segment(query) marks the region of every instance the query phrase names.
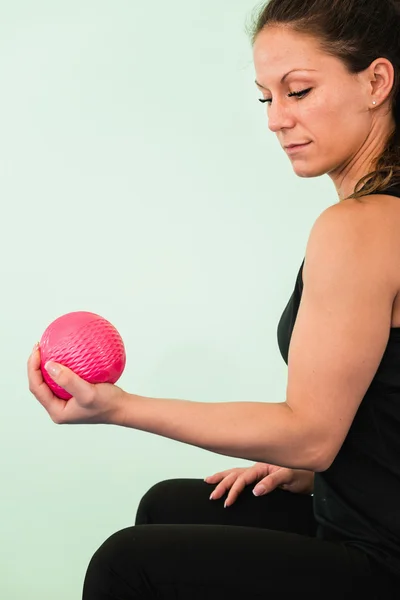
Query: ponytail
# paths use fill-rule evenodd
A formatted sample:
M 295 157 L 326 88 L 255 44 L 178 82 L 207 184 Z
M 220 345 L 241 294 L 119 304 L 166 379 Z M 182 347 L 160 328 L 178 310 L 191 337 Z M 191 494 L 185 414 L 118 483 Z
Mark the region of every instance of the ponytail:
M 343 61 L 349 72 L 353 74 L 360 73 L 369 67 L 374 60 L 381 57 L 390 61 L 394 68 L 395 76 L 390 100 L 395 121 L 395 129 L 388 138 L 385 148 L 373 165 L 373 171 L 362 178 L 356 185 L 353 193 L 349 198 L 358 199 L 369 194 L 378 192 L 400 182 L 400 0 L 314 0 L 310 1 L 300 0 L 270 0 L 258 9 L 249 30 L 250 38 L 253 45 L 258 34 L 269 25 L 282 24 L 292 27 L 294 31 L 314 36 L 321 41 L 324 50 Z
M 398 90 L 396 96 L 393 100 L 393 113 L 395 120 L 395 129 L 390 136 L 382 153 L 376 160 L 374 166 L 375 170 L 361 178 L 356 185 L 354 193 L 347 198 L 359 199 L 364 196 L 386 190 L 389 187 L 400 183 L 400 90 Z M 394 89 L 398 86 L 395 85 Z

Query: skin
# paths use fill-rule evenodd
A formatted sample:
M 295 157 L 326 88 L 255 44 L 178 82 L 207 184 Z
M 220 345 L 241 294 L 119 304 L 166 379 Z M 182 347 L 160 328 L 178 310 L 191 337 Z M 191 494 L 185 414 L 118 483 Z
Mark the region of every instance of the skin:
M 263 30 L 256 39 L 253 49 L 253 55 L 256 74 L 256 84 L 266 102 L 269 128 L 276 136 L 281 148 L 293 143 L 312 142 L 303 151 L 289 156 L 294 172 L 300 177 L 309 178 L 328 174 L 333 181 L 340 201 L 353 193 L 355 185 L 363 175 L 373 170 L 372 162 L 382 151 L 385 143 L 395 126 L 389 95 L 394 83 L 394 70 L 390 62 L 384 58 L 374 61 L 367 70 L 359 74 L 349 74 L 345 66 L 340 60 L 325 53 L 316 39 L 296 32 L 285 26 L 270 26 Z M 207 483 L 217 483 L 210 499 L 218 499 L 228 492 L 225 506 L 232 505 L 246 486 L 258 481 L 253 491 L 257 495 L 263 495 L 278 487 L 296 493 L 312 493 L 314 474 L 310 471 L 290 469 L 262 463 L 257 463 L 249 468 L 236 468 L 217 473 L 206 478 Z M 302 98 L 288 97 L 289 93 L 310 89 Z M 281 83 L 282 77 L 293 69 L 303 69 L 292 73 Z
M 350 195 L 359 179 L 370 171 L 372 160 L 380 154 L 390 133 L 395 127 L 389 95 L 393 87 L 394 77 L 393 65 L 386 59 L 380 58 L 372 63 L 369 68 L 359 74 L 350 74 L 342 61 L 323 52 L 317 39 L 295 32 L 287 27 L 276 26 L 266 28 L 257 36 L 253 49 L 256 80 L 261 86 L 262 97 L 272 101 L 267 107 L 269 129 L 274 133 L 282 147 L 287 144 L 312 141 L 304 151 L 289 157 L 295 172 L 299 177 L 316 177 L 327 173 L 334 183 L 340 201 Z M 312 87 L 311 91 L 304 98 L 288 97 L 288 93 L 301 91 Z M 292 69 L 311 69 L 290 74 L 282 85 L 281 78 Z
M 309 142 L 308 147 L 288 157 L 298 177 L 316 177 L 327 173 L 332 180 L 340 201 L 345 200 L 361 177 L 370 172 L 373 159 L 378 156 L 395 125 L 391 112 L 390 94 L 394 79 L 393 67 L 387 59 L 379 58 L 360 74 L 350 75 L 341 61 L 322 52 L 317 39 L 290 31 L 289 27 L 268 27 L 258 35 L 254 45 L 254 61 L 256 76 L 263 98 L 270 100 L 267 110 L 269 128 L 276 136 L 280 145 Z M 199 403 L 177 400 L 146 398 L 127 393 L 117 386 L 109 384 L 91 385 L 60 365 L 58 375 L 51 369 L 57 365 L 48 365 L 49 374 L 73 396 L 68 402 L 56 398 L 43 380 L 40 369 L 40 350 L 36 345 L 28 361 L 29 389 L 55 422 L 61 424 L 84 423 L 109 423 L 151 432 L 227 455 L 260 460 L 265 449 L 265 439 L 270 443 L 269 456 L 274 456 L 292 468 L 279 467 L 260 462 L 249 469 L 233 469 L 210 476 L 207 480 L 219 484 L 212 495 L 216 499 L 229 489 L 227 505 L 232 504 L 244 486 L 255 481 L 264 482 L 268 492 L 280 486 L 295 492 L 309 493 L 312 488 L 313 471 L 324 470 L 329 462 L 317 449 L 323 443 L 315 437 L 315 448 L 310 444 L 310 452 L 302 454 L 305 442 L 316 428 L 305 434 L 309 414 L 321 415 L 320 407 L 306 406 L 305 400 L 278 403 Z M 313 262 L 323 253 L 325 236 L 321 234 L 321 240 L 311 245 L 304 276 L 310 279 L 309 294 L 315 284 L 312 278 Z M 299 327 L 311 332 L 313 314 L 307 317 L 299 315 Z M 288 93 L 308 89 L 313 88 L 304 98 L 288 97 Z M 284 456 L 281 451 L 297 440 L 298 450 Z M 372 277 L 370 256 L 365 258 L 368 276 Z M 281 78 L 291 70 L 300 68 L 304 71 L 289 74 L 282 84 Z M 361 283 L 368 278 L 361 273 L 363 265 L 357 262 Z M 368 223 L 361 223 L 362 235 L 368 235 Z M 297 374 L 293 380 L 300 389 L 300 380 Z M 355 410 L 355 405 L 347 417 L 350 422 Z M 357 241 L 356 247 L 363 247 L 362 241 Z M 332 248 L 334 257 L 333 241 L 326 246 Z M 385 257 L 377 257 L 385 265 Z M 316 281 L 323 279 L 318 273 Z M 306 293 L 304 303 L 309 303 Z

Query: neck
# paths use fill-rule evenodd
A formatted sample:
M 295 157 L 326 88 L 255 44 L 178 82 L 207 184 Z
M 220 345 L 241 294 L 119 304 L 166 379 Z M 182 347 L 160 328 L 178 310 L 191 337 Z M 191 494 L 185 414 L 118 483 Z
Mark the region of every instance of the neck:
M 354 193 L 355 187 L 361 178 L 375 170 L 375 162 L 385 149 L 387 142 L 395 127 L 394 121 L 391 121 L 388 127 L 384 129 L 381 127 L 379 132 L 377 127 L 373 127 L 369 135 L 360 150 L 345 163 L 336 169 L 328 173 L 334 184 L 339 198 L 339 202 L 344 200 Z

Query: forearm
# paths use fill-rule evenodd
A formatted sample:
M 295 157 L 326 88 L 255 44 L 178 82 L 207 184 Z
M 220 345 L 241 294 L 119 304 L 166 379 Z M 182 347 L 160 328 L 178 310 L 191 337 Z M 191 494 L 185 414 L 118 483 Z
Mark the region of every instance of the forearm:
M 287 403 L 241 402 L 215 403 L 208 403 L 169 399 L 144 397 L 126 393 L 123 400 L 123 406 L 113 424 L 145 431 L 224 455 L 300 469 L 315 471 L 319 462 L 318 443 L 301 419 L 294 413 Z

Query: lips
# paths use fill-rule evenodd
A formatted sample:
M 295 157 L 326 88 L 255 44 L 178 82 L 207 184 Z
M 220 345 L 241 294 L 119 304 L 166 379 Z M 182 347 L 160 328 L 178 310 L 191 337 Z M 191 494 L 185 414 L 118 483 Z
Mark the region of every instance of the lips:
M 294 143 L 287 145 L 284 146 L 285 149 L 288 149 L 309 144 L 311 142 L 306 142 L 302 143 Z
M 295 155 L 302 152 L 311 144 L 311 142 L 307 142 L 303 144 L 291 144 L 287 146 L 284 147 L 285 152 L 290 156 Z

